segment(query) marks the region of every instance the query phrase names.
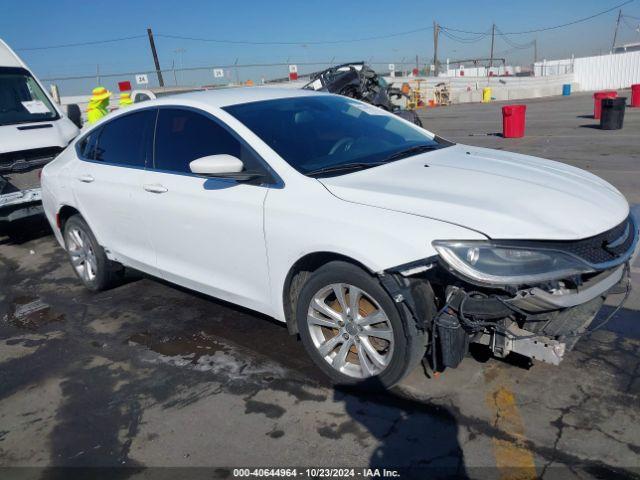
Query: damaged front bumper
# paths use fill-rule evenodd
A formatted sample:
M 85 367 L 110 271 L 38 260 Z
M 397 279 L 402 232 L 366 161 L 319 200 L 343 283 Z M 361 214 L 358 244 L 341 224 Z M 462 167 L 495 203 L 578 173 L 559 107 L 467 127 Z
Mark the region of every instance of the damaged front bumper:
M 38 215 L 43 213 L 43 208 L 41 202 L 41 188 L 32 188 L 34 189 L 22 190 L 0 195 L 0 222 L 12 222 L 24 218 Z
M 398 289 L 402 302 L 409 296 L 409 306 L 417 301 L 412 298 L 410 285 L 422 282 L 433 288 L 437 314 L 425 315 L 413 304 L 414 319 L 429 332 L 433 368 L 456 367 L 467 354 L 470 342 L 488 346 L 495 356 L 503 357 L 513 352 L 534 359 L 557 365 L 581 337 L 602 326 L 622 307 L 631 290 L 630 269 L 639 252 L 637 220 L 629 219 L 630 235 L 617 259 L 603 267 L 582 275 L 531 285 L 479 285 L 459 275 L 441 258 L 437 256 L 390 270 L 385 273 L 395 277 L 398 284 L 406 287 Z M 610 294 L 625 294 L 618 306 L 605 318 L 596 325 L 591 325 Z
M 561 362 L 566 352 L 571 350 L 580 337 L 604 325 L 625 302 L 631 289 L 628 264 L 624 264 L 610 271 L 604 272 L 592 279 L 592 283 L 583 289 L 555 291 L 551 292 L 538 287 L 518 291 L 512 298 L 504 298 L 496 296 L 474 297 L 462 289 L 455 290 L 450 297 L 450 309 L 454 311 L 457 317 L 463 316 L 460 326 L 470 338 L 469 342 L 487 345 L 496 356 L 503 357 L 513 352 L 533 359 L 556 365 Z M 624 293 L 624 297 L 616 309 L 612 312 L 594 328 L 592 324 L 608 295 Z M 440 324 L 437 317 L 435 323 Z

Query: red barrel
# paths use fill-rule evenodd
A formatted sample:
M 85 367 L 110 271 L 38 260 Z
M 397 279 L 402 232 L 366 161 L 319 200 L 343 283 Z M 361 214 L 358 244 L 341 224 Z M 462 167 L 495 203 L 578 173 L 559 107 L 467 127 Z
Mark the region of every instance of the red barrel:
M 635 84 L 631 86 L 631 107 L 640 107 L 640 84 Z
M 502 107 L 503 125 L 503 138 L 519 138 L 524 137 L 525 129 L 526 105 L 507 105 Z
M 602 99 L 607 98 L 617 98 L 617 91 L 601 91 L 599 92 L 595 92 L 593 96 L 594 98 L 594 119 L 600 119 L 601 113 Z

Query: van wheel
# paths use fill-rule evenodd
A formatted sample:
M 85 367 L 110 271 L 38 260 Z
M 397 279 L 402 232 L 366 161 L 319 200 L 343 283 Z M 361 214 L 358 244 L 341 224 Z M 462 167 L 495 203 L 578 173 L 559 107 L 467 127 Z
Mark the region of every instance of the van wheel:
M 419 362 L 424 355 L 426 343 L 425 336 L 412 325 L 405 325 L 394 302 L 376 279 L 361 269 L 347 262 L 333 261 L 322 267 L 312 274 L 302 289 L 297 304 L 296 318 L 301 339 L 306 350 L 318 367 L 328 375 L 334 383 L 342 385 L 359 385 L 371 387 L 390 388 L 404 378 Z
M 80 215 L 74 215 L 65 222 L 63 235 L 67 252 L 74 271 L 87 289 L 95 292 L 104 290 L 114 285 L 117 278 L 124 271 L 120 264 L 109 260 L 85 221 Z

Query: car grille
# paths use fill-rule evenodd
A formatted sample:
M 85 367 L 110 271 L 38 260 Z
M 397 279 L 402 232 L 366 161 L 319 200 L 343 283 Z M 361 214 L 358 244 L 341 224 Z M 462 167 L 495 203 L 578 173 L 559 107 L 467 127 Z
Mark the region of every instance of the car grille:
M 572 254 L 577 256 L 591 264 L 597 265 L 602 264 L 616 260 L 629 251 L 634 242 L 637 232 L 637 228 L 629 215 L 627 219 L 615 227 L 598 235 L 583 240 L 568 242 L 545 242 L 545 246 L 558 249 Z
M 63 149 L 59 147 L 48 147 L 0 154 L 0 174 L 5 173 L 17 173 L 31 170 L 42 166 L 55 158 Z
M 521 247 L 542 248 L 566 252 L 578 257 L 597 269 L 603 269 L 626 260 L 624 257 L 631 254 L 630 250 L 638 235 L 638 226 L 630 214 L 623 222 L 611 229 L 595 236 L 580 240 L 574 241 L 518 241 L 517 245 Z M 503 240 L 496 240 L 495 244 L 508 246 L 513 245 L 513 241 Z

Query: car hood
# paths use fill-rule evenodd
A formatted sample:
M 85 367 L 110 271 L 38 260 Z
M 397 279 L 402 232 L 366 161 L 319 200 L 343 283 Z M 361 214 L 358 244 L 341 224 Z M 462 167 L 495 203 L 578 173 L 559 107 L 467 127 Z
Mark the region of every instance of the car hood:
M 33 123 L 29 123 L 5 125 L 0 126 L 0 154 L 18 151 L 41 148 L 54 147 L 59 147 L 64 148 L 79 133 L 78 129 L 66 116 L 56 120 Z
M 340 176 L 319 179 L 331 193 L 346 201 L 427 217 L 463 226 L 495 239 L 527 239 L 570 240 L 586 238 L 603 232 L 621 223 L 629 215 L 629 205 L 623 195 L 607 182 L 585 171 L 561 163 L 525 155 L 455 144 L 449 147 L 415 156 L 385 165 Z

